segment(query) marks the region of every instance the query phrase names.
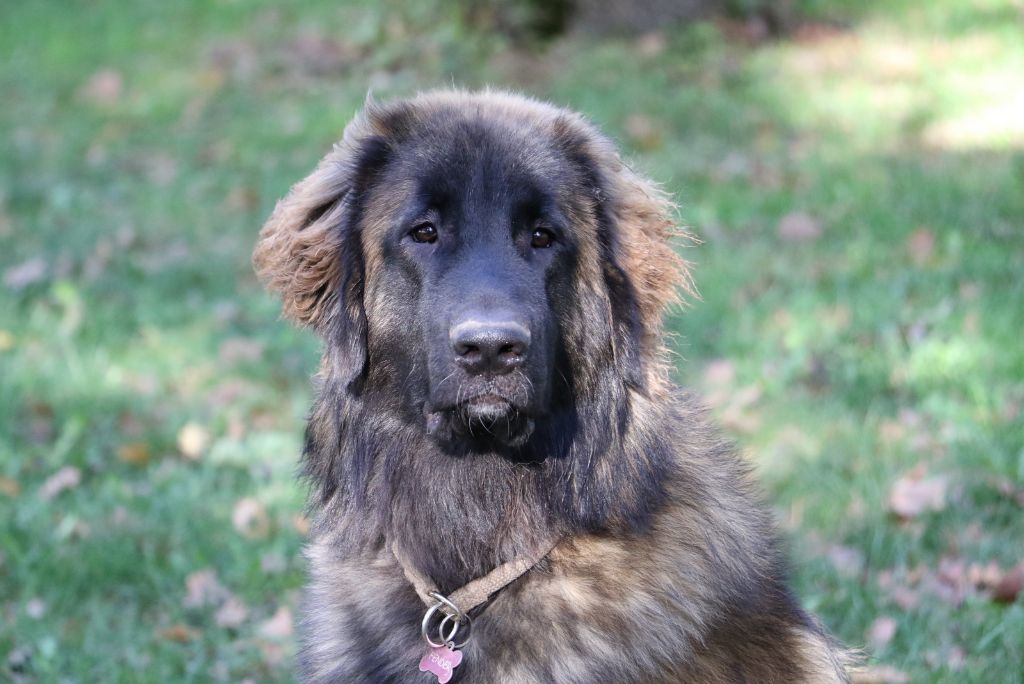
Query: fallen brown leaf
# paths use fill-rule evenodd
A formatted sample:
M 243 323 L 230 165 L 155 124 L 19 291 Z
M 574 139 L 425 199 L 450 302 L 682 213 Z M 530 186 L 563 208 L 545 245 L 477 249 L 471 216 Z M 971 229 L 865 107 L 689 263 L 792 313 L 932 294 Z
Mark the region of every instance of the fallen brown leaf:
M 249 613 L 248 609 L 242 601 L 234 596 L 230 596 L 220 607 L 216 612 L 214 617 L 215 623 L 219 626 L 227 628 L 238 628 L 247 618 Z
M 120 461 L 132 465 L 140 466 L 148 464 L 151 457 L 149 448 L 147 444 L 139 442 L 135 442 L 122 445 L 117 450 L 117 456 Z
M 215 570 L 208 568 L 191 573 L 186 578 L 186 595 L 183 603 L 186 608 L 200 608 L 220 604 L 231 595 L 220 583 Z
M 260 563 L 261 572 L 268 574 L 279 574 L 283 572 L 287 569 L 287 560 L 281 553 L 274 552 L 264 554 L 261 558 Z
M 232 522 L 235 529 L 242 535 L 250 539 L 263 539 L 270 533 L 270 521 L 264 504 L 255 498 L 247 497 L 237 501 L 232 514 Z
M 953 606 L 959 606 L 974 589 L 969 581 L 967 567 L 964 561 L 959 558 L 944 557 L 939 560 L 938 568 L 935 572 L 925 571 L 922 576 L 921 581 L 922 590 Z
M 227 378 L 205 393 L 206 403 L 212 408 L 219 409 L 237 404 L 240 398 L 250 396 L 259 391 L 259 387 L 253 383 L 239 378 Z
M 270 667 L 275 667 L 281 664 L 284 660 L 286 655 L 282 644 L 259 640 L 257 644 L 263 659 Z
M 970 564 L 967 569 L 966 576 L 967 581 L 974 586 L 981 588 L 990 588 L 995 586 L 1004 578 L 1004 573 L 996 561 L 990 561 L 986 564 L 974 563 Z
M 183 624 L 179 623 L 162 629 L 158 632 L 158 636 L 163 640 L 181 643 L 185 643 L 193 640 L 199 637 L 200 633 L 195 629 Z
M 0 493 L 11 498 L 17 497 L 21 491 L 21 487 L 18 481 L 8 477 L 0 476 Z
M 15 291 L 23 289 L 46 278 L 49 268 L 47 263 L 42 257 L 34 257 L 9 268 L 4 272 L 3 281 L 8 288 Z
M 665 51 L 667 44 L 666 38 L 664 33 L 660 31 L 651 31 L 641 35 L 635 42 L 635 46 L 638 54 L 644 57 L 654 57 L 660 55 Z
M 81 482 L 81 472 L 77 467 L 71 466 L 65 466 L 49 477 L 41 486 L 39 490 L 40 496 L 46 500 L 51 500 L 63 491 L 77 487 Z
M 833 545 L 828 551 L 826 555 L 833 566 L 839 574 L 845 577 L 857 577 L 863 570 L 865 562 L 864 555 L 857 549 L 850 547 L 839 545 Z
M 944 509 L 946 504 L 946 497 L 947 479 L 942 476 L 925 477 L 923 469 L 919 467 L 896 481 L 890 490 L 889 497 L 889 507 L 892 512 L 903 519 L 910 519 L 929 511 L 939 511 Z
M 1016 566 L 1005 574 L 992 588 L 992 599 L 1001 603 L 1013 603 L 1024 588 L 1024 561 Z
M 880 651 L 892 640 L 896 633 L 898 626 L 896 620 L 888 616 L 882 616 L 873 621 L 866 633 L 866 641 L 874 651 Z
M 95 104 L 109 104 L 119 99 L 123 90 L 123 79 L 121 74 L 113 69 L 105 68 L 94 73 L 90 78 L 79 90 L 79 97 Z
M 261 623 L 258 630 L 260 635 L 272 639 L 282 639 L 290 637 L 293 632 L 293 624 L 291 610 L 286 606 L 280 606 L 271 618 Z
M 890 597 L 897 606 L 905 611 L 912 610 L 918 606 L 920 601 L 920 596 L 918 592 L 908 587 L 901 585 L 893 587 L 890 592 Z
M 963 281 L 958 288 L 958 293 L 961 299 L 965 302 L 972 302 L 976 301 L 981 293 L 981 287 L 977 282 L 969 281 Z
M 906 245 L 907 252 L 912 262 L 918 266 L 922 266 L 930 260 L 933 254 L 935 245 L 935 237 L 933 232 L 927 228 L 922 227 L 914 231 L 907 240 Z
M 720 419 L 723 426 L 730 430 L 740 433 L 750 433 L 756 431 L 761 423 L 760 416 L 753 410 L 762 393 L 760 387 L 754 383 L 738 389 L 728 394 L 728 399 L 720 414 Z
M 703 379 L 705 385 L 711 388 L 722 387 L 730 387 L 734 384 L 736 376 L 736 370 L 735 363 L 727 359 L 716 359 L 707 363 L 704 368 Z
M 259 361 L 263 354 L 265 346 L 261 341 L 242 337 L 234 337 L 224 340 L 220 346 L 218 354 L 220 360 L 227 364 L 234 364 L 238 362 L 252 362 Z
M 323 75 L 336 73 L 357 58 L 359 54 L 355 47 L 339 40 L 335 37 L 318 30 L 307 29 L 300 32 L 290 41 L 284 45 L 283 59 L 296 76 Z
M 639 114 L 630 114 L 624 122 L 624 130 L 630 141 L 640 150 L 649 151 L 657 149 L 662 145 L 663 137 L 663 126 L 652 118 Z
M 35 401 L 30 404 L 26 428 L 31 439 L 38 444 L 48 443 L 55 438 L 55 415 L 52 406 L 43 401 Z
M 820 222 L 814 217 L 804 211 L 795 211 L 785 215 L 780 219 L 777 229 L 778 236 L 785 241 L 797 242 L 814 241 L 822 235 L 822 227 Z

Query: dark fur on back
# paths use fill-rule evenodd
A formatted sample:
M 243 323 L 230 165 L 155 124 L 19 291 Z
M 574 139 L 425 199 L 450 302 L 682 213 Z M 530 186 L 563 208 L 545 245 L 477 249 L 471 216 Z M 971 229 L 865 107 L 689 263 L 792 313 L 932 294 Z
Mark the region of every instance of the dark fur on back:
M 693 399 L 669 383 L 660 321 L 678 286 L 689 289 L 688 271 L 670 246 L 672 208 L 658 189 L 623 166 L 611 144 L 576 114 L 509 94 L 442 92 L 383 107 L 369 105 L 312 175 L 294 187 L 266 223 L 254 259 L 260 275 L 282 297 L 286 314 L 324 337 L 324 356 L 303 461 L 317 512 L 310 551 L 311 579 L 303 623 L 302 671 L 307 682 L 430 681 L 415 668 L 424 648 L 418 627 L 424 608 L 393 554 L 395 548 L 446 593 L 533 549 L 554 533 L 563 539 L 545 560 L 475 612 L 474 634 L 453 681 L 502 682 L 684 681 L 691 682 L 846 681 L 835 648 L 790 595 L 773 525 L 738 458 L 709 425 Z M 544 274 L 542 296 L 527 306 L 557 331 L 549 346 L 551 373 L 527 368 L 535 375 L 506 390 L 523 407 L 521 440 L 459 433 L 459 413 L 439 408 L 429 316 L 448 305 L 422 301 L 428 274 L 391 239 L 424 183 L 437 183 L 430 165 L 440 157 L 468 195 L 478 195 L 477 214 L 504 204 L 520 185 L 538 184 L 565 222 L 564 249 Z

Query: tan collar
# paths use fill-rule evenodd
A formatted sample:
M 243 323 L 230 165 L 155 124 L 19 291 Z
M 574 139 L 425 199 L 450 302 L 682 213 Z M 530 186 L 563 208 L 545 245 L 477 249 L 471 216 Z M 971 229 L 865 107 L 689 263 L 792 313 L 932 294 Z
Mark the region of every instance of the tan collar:
M 542 560 L 554 547 L 561 537 L 554 537 L 539 546 L 533 554 L 522 556 L 499 566 L 484 576 L 473 580 L 450 594 L 447 599 L 463 613 L 468 613 L 485 602 L 493 595 L 520 577 Z M 435 584 L 415 568 L 395 545 L 391 545 L 391 549 L 403 571 L 405 576 L 413 586 L 417 594 L 428 607 L 436 605 L 439 601 L 430 594 L 438 593 Z

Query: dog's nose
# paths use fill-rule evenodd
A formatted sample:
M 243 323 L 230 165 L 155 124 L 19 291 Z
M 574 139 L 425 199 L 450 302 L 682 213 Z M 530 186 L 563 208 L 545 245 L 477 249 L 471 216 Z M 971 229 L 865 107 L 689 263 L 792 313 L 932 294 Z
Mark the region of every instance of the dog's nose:
M 510 372 L 523 364 L 529 347 L 531 336 L 529 329 L 521 323 L 511 320 L 469 320 L 461 322 L 452 327 L 450 331 L 450 339 L 457 363 L 472 374 L 491 374 L 498 375 Z

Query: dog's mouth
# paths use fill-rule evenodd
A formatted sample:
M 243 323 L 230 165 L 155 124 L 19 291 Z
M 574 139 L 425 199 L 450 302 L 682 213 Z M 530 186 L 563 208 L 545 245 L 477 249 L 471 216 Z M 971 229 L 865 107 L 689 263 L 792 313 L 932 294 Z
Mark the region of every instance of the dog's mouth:
M 516 406 L 507 398 L 493 393 L 486 393 L 460 403 L 456 408 L 462 415 L 467 423 L 478 422 L 484 423 L 491 422 L 506 418 L 510 414 L 519 412 Z
M 525 443 L 533 432 L 534 422 L 526 408 L 510 398 L 493 392 L 484 392 L 446 407 L 427 409 L 427 428 L 429 433 L 443 443 L 463 442 L 468 447 L 485 448 L 491 446 L 518 447 Z

